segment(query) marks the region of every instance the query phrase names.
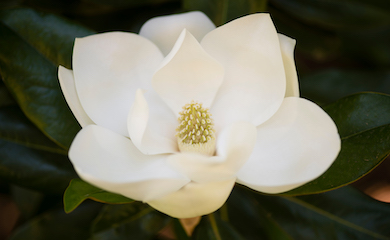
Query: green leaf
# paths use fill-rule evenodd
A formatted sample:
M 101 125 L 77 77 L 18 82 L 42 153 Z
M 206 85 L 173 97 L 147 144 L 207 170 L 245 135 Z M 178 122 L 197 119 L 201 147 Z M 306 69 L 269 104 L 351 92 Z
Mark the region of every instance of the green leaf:
M 310 99 L 322 105 L 331 103 L 343 97 L 360 92 L 366 91 L 379 92 L 390 94 L 390 71 L 376 71 L 344 70 L 332 69 L 311 74 L 300 79 L 300 88 L 302 97 Z
M 8 89 L 16 100 L 27 117 L 44 133 L 58 144 L 64 148 L 68 148 L 74 137 L 80 128 L 72 113 L 70 111 L 64 99 L 58 83 L 57 74 L 58 65 L 63 65 L 69 68 L 71 60 L 72 49 L 74 38 L 91 34 L 92 32 L 55 16 L 48 14 L 43 14 L 27 9 L 13 9 L 11 10 L 4 10 L 0 12 L 0 64 L 0 73 Z
M 137 1 L 119 0 L 85 0 L 83 1 L 89 3 L 89 5 L 93 4 L 118 8 L 122 8 L 124 7 L 131 8 L 148 5 L 154 5 L 174 2 L 177 0 L 147 0 Z
M 99 202 L 117 204 L 121 204 L 130 203 L 134 201 L 134 200 L 125 197 L 121 195 L 108 192 L 100 189 L 87 183 L 80 179 L 73 179 L 70 183 L 64 194 L 64 208 L 67 213 L 71 212 L 78 207 L 81 203 L 87 199 L 91 199 Z
M 223 24 L 229 21 L 239 17 L 250 13 L 263 12 L 266 10 L 267 0 L 243 0 L 239 1 L 229 0 L 199 0 L 195 1 L 189 0 L 183 0 L 183 8 L 189 11 L 198 10 L 203 12 L 218 26 Z
M 44 213 L 19 227 L 9 239 L 12 240 L 23 240 L 27 239 L 42 240 L 70 240 L 68 239 L 77 240 L 84 240 L 90 238 L 90 230 L 89 228 L 92 221 L 97 215 L 102 205 L 92 202 L 82 206 L 70 214 L 66 214 L 62 209 L 54 210 Z
M 331 190 L 348 184 L 357 180 L 368 173 L 385 159 L 390 154 L 390 96 L 382 94 L 368 93 L 361 93 L 344 98 L 324 108 L 324 110 L 330 115 L 337 125 L 342 142 L 342 146 L 339 155 L 333 164 L 323 175 L 312 181 L 298 188 L 291 190 L 283 195 L 298 195 L 318 193 Z
M 256 200 L 268 213 L 273 218 L 291 235 L 293 239 L 305 240 L 320 239 L 329 239 L 348 240 L 353 239 L 360 240 L 367 240 L 376 239 L 389 240 L 390 232 L 390 204 L 377 201 L 350 187 L 345 187 L 336 190 L 321 194 L 297 197 L 287 197 L 265 196 L 252 192 L 252 195 Z
M 32 48 L 29 50 L 34 50 L 41 55 L 50 63 L 56 67 L 60 65 L 70 69 L 71 67 L 71 63 L 74 40 L 77 37 L 82 37 L 96 33 L 81 26 L 51 14 L 37 12 L 31 9 L 20 8 L 18 9 L 14 9 L 4 10 L 0 12 L 0 19 L 1 23 L 18 36 L 23 45 L 27 44 Z M 18 45 L 9 41 L 7 47 L 17 47 Z
M 275 218 L 268 212 L 266 208 L 257 202 L 250 194 L 239 187 L 235 187 L 232 192 L 226 204 L 228 209 L 228 215 L 229 223 L 247 240 L 256 240 L 260 239 L 265 240 L 292 240 L 293 238 L 277 223 Z
M 53 153 L 41 150 L 34 149 L 0 139 L 0 179 L 9 183 L 15 184 L 26 188 L 45 192 L 49 193 L 62 194 L 71 180 L 77 176 L 66 155 Z
M 277 6 L 301 21 L 306 22 L 326 28 L 331 29 L 336 29 L 344 31 L 359 31 L 378 26 L 385 26 L 389 24 L 390 16 L 389 18 L 390 8 L 388 7 L 383 7 L 378 4 L 379 1 L 370 1 L 370 3 L 358 0 L 331 0 L 314 2 L 310 0 L 296 0 L 292 1 L 286 0 L 271 0 L 272 4 Z
M 270 11 L 280 32 L 291 36 L 297 40 L 297 49 L 306 49 L 306 54 L 317 60 L 333 64 L 342 65 L 343 61 L 359 62 L 369 66 L 378 65 L 386 67 L 390 66 L 390 45 L 387 43 L 390 36 L 389 25 L 390 27 L 390 9 L 387 0 L 366 1 L 354 0 L 333 0 L 321 1 L 299 0 L 270 0 Z M 321 33 L 322 39 L 318 33 Z
M 12 105 L 16 105 L 16 103 L 14 99 L 12 97 L 8 90 L 5 86 L 3 82 L 0 77 L 0 107 Z
M 29 121 L 17 106 L 8 106 L 0 108 L 0 138 L 9 141 L 23 145 L 27 147 L 39 150 L 66 155 L 67 155 L 67 151 L 61 148 L 54 143 L 49 139 L 34 125 Z
M 92 229 L 93 240 L 108 240 L 131 239 L 150 239 L 154 236 L 170 222 L 170 218 L 167 216 L 156 211 L 147 205 L 140 202 L 136 202 L 132 204 L 118 205 L 106 205 L 94 222 Z
M 193 233 L 192 239 L 197 240 L 223 240 L 227 239 L 232 240 L 241 240 L 245 239 L 233 228 L 229 223 L 222 220 L 219 215 L 215 213 L 210 214 L 202 217 L 201 221 L 195 229 Z

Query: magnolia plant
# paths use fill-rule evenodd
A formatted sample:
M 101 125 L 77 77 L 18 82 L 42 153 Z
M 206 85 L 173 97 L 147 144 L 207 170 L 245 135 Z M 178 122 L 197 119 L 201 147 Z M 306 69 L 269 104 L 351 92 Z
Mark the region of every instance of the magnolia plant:
M 390 153 L 390 95 L 388 68 L 390 61 L 388 12 L 379 1 L 371 1 L 363 4 L 356 0 L 345 1 L 257 0 L 230 1 L 154 0 L 96 0 L 74 1 L 58 0 L 49 6 L 48 1 L 20 1 L 5 0 L 0 5 L 0 169 L 0 237 L 12 240 L 40 240 L 65 239 L 86 240 L 142 239 L 292 240 L 335 239 L 345 240 L 390 239 L 390 204 L 373 199 L 379 185 L 371 185 L 381 177 L 383 186 L 389 174 L 379 175 L 378 171 L 388 172 L 388 160 L 381 164 Z M 182 13 L 149 19 L 170 12 Z M 291 38 L 277 33 L 276 29 L 296 39 Z M 126 32 L 109 32 L 119 28 Z M 299 73 L 299 85 L 295 63 Z
M 214 212 L 224 204 L 236 182 L 263 193 L 281 193 L 302 185 L 316 178 L 326 171 L 338 155 L 340 148 L 340 139 L 336 126 L 330 117 L 317 105 L 299 96 L 299 89 L 293 54 L 296 41 L 277 32 L 268 14 L 254 14 L 239 18 L 217 28 L 201 11 L 153 18 L 142 26 L 139 35 L 125 32 L 109 32 L 76 39 L 73 52 L 73 71 L 60 66 L 58 73 L 63 92 L 72 111 L 82 127 L 71 145 L 69 157 L 80 177 L 93 185 L 110 192 L 117 193 L 132 199 L 145 202 L 154 208 L 173 217 L 180 218 L 196 217 Z

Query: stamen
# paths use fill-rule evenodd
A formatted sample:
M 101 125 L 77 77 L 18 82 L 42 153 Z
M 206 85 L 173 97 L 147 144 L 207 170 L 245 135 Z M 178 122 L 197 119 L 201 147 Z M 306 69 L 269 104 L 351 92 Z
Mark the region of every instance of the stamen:
M 203 153 L 209 155 L 213 155 L 215 150 L 215 136 L 213 130 L 213 121 L 210 114 L 209 109 L 203 108 L 202 104 L 192 101 L 191 103 L 186 105 L 182 107 L 183 111 L 180 112 L 178 120 L 180 124 L 177 129 L 177 134 L 179 149 L 182 151 L 187 151 Z

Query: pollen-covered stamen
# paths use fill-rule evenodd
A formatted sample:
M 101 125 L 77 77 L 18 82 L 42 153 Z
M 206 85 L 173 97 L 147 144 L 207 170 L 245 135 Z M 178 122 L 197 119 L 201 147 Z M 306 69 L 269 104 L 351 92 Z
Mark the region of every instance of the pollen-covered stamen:
M 179 149 L 182 151 L 186 151 L 204 153 L 204 154 L 213 155 L 215 148 L 215 137 L 213 125 L 213 121 L 211 117 L 211 114 L 207 108 L 203 108 L 202 104 L 192 101 L 192 102 L 183 106 L 183 111 L 179 113 L 180 115 L 178 119 L 180 124 L 177 129 L 176 128 L 177 132 L 176 136 L 178 140 Z

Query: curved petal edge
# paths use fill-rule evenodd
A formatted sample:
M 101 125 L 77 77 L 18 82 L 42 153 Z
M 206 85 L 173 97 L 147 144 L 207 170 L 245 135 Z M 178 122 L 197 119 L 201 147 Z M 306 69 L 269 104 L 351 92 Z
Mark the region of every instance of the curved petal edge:
M 244 166 L 237 173 L 238 183 L 245 185 L 258 191 L 269 193 L 278 193 L 287 191 L 304 184 L 318 177 L 322 174 L 329 168 L 336 158 L 341 148 L 341 142 L 336 125 L 330 117 L 317 105 L 302 98 L 290 97 L 285 99 L 281 107 L 273 117 L 263 124 L 257 127 L 257 141 L 253 152 L 251 156 Z
M 190 218 L 205 215 L 213 212 L 220 208 L 227 200 L 235 183 L 235 178 L 224 181 L 205 183 L 195 183 L 193 182 L 189 183 L 178 191 L 157 199 L 146 202 L 151 206 L 156 209 L 173 217 L 180 218 Z
M 58 71 L 58 76 L 61 88 L 61 89 L 70 109 L 81 126 L 81 127 L 85 127 L 86 126 L 94 123 L 89 117 L 83 108 L 81 104 L 75 88 L 74 78 L 73 75 L 73 71 L 66 68 L 62 66 L 59 66 Z
M 176 191 L 181 188 L 191 180 L 176 171 L 169 166 L 166 161 L 167 155 L 145 155 L 138 150 L 129 139 L 107 129 L 94 125 L 88 125 L 78 133 L 70 148 L 69 157 L 79 176 L 84 180 L 98 187 L 108 191 L 120 194 L 135 200 L 146 201 L 160 197 Z

